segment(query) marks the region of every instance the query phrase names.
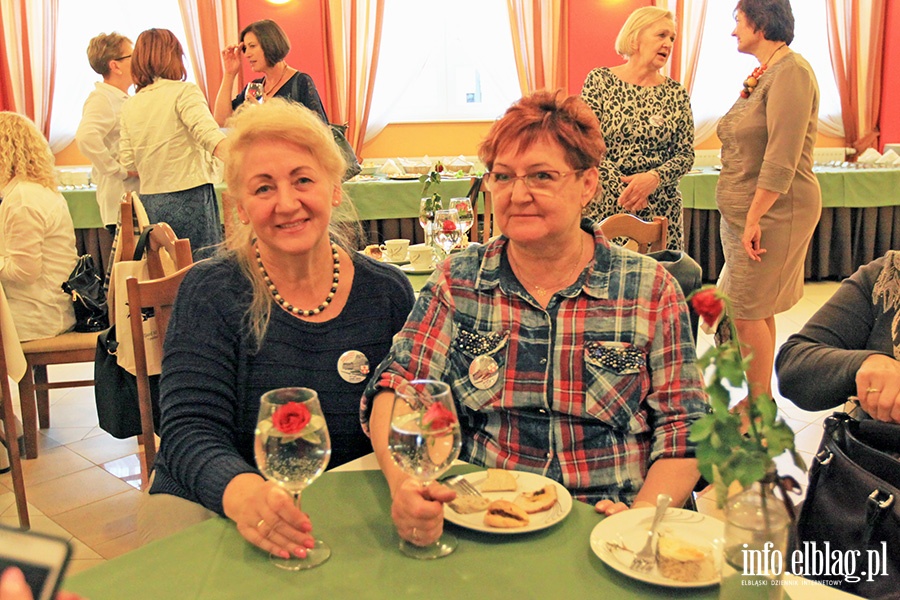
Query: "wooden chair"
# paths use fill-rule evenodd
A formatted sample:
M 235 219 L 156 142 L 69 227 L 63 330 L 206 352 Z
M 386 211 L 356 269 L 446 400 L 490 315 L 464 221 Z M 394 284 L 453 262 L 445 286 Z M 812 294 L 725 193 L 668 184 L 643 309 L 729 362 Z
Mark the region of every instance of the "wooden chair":
M 479 242 L 486 244 L 493 235 L 493 217 L 492 198 L 491 193 L 484 184 L 482 177 L 475 177 L 472 181 L 468 196 L 469 196 L 473 209 L 473 223 L 470 232 L 470 242 Z M 479 216 L 478 203 L 480 195 L 483 199 L 482 224 L 479 232 Z
M 23 472 L 15 417 L 10 387 L 6 353 L 3 342 L 4 332 L 0 321 L 0 403 L 2 407 L 0 414 L 4 427 L 0 433 L 3 443 L 7 449 L 20 528 L 26 530 L 30 528 L 30 521 L 28 512 Z M 14 331 L 9 335 L 15 335 Z
M 637 251 L 642 254 L 660 251 L 666 249 L 668 219 L 664 217 L 654 217 L 652 222 L 643 221 L 632 215 L 623 213 L 610 216 L 599 223 L 604 236 L 611 240 L 622 237 L 628 238 L 637 244 Z
M 129 309 L 130 324 L 134 349 L 137 388 L 141 418 L 142 432 L 138 440 L 143 447 L 142 460 L 142 488 L 146 487 L 155 459 L 157 449 L 154 425 L 153 404 L 150 389 L 147 358 L 147 344 L 156 344 L 161 352 L 165 336 L 178 288 L 193 263 L 189 263 L 170 275 L 155 279 L 140 281 L 130 276 L 126 281 Z M 155 339 L 147 340 L 144 334 L 143 322 L 147 309 L 152 309 L 156 320 L 158 335 Z M 177 244 L 181 247 L 178 252 L 179 256 L 191 256 L 189 240 L 178 240 Z

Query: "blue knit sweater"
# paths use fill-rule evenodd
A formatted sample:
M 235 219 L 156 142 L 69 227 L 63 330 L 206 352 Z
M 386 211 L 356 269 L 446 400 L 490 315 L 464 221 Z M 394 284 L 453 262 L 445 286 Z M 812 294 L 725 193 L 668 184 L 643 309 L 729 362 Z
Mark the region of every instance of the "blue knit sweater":
M 149 493 L 165 493 L 182 497 L 223 515 L 222 498 L 226 486 L 238 473 L 257 472 L 252 448 L 260 397 L 266 391 L 281 387 L 301 386 L 317 389 L 331 436 L 333 450 L 330 468 L 371 452 L 371 444 L 359 425 L 359 403 L 367 381 L 351 385 L 338 376 L 338 357 L 348 349 L 364 352 L 373 370 L 390 350 L 393 335 L 402 328 L 415 298 L 409 280 L 397 269 L 354 253 L 355 274 L 348 302 L 340 314 L 321 324 L 299 320 L 274 305 L 270 325 L 260 350 L 256 352 L 243 320 L 251 299 L 251 286 L 233 258 L 219 257 L 195 264 L 180 288 L 166 338 L 160 387 L 161 445 L 156 464 L 156 477 Z

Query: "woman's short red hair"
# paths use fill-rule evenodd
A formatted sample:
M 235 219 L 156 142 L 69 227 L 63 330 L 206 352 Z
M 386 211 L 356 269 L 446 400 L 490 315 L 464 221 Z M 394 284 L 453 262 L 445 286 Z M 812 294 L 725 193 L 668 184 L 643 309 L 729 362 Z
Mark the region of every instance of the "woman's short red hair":
M 186 70 L 183 63 L 183 51 L 180 43 L 175 35 L 169 29 L 147 29 L 139 35 L 134 46 L 132 57 L 132 76 L 137 92 L 151 84 L 158 78 L 180 81 L 186 80 Z
M 514 103 L 493 125 L 478 149 L 480 158 L 490 171 L 499 152 L 511 145 L 516 145 L 521 152 L 540 142 L 555 141 L 563 148 L 568 164 L 574 169 L 585 169 L 598 166 L 605 155 L 606 149 L 598 119 L 588 105 L 578 95 L 566 96 L 562 90 L 552 91 L 539 91 L 526 96 Z

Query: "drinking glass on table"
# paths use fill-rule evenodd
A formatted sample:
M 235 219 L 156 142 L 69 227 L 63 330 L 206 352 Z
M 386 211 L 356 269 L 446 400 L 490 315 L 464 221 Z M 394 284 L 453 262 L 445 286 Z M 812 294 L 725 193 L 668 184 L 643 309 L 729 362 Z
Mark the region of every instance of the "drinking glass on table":
M 246 98 L 257 103 L 263 103 L 265 98 L 264 91 L 264 84 L 261 82 L 250 82 L 247 87 Z
M 424 231 L 424 243 L 428 245 L 433 245 L 432 233 L 435 211 L 435 200 L 431 197 L 423 197 L 420 202 L 419 213 L 419 223 Z
M 435 210 L 433 229 L 432 227 L 434 243 L 443 250 L 443 258 L 446 258 L 454 247 L 459 243 L 461 237 L 459 215 L 456 209 Z
M 466 197 L 451 198 L 449 208 L 457 210 L 460 228 L 461 245 L 465 245 L 464 241 L 468 232 L 472 228 L 474 217 L 473 210 L 470 198 Z
M 454 403 L 449 385 L 443 382 L 431 380 L 415 380 L 400 386 L 395 393 L 388 444 L 391 457 L 400 469 L 415 479 L 425 488 L 448 470 L 459 454 L 461 447 L 461 433 Z M 426 546 L 418 546 L 401 539 L 400 550 L 409 557 L 424 559 L 438 558 L 451 554 L 456 548 L 458 541 L 452 534 L 445 532 L 437 541 Z
M 301 501 L 301 492 L 324 472 L 331 455 L 330 437 L 317 394 L 314 390 L 306 388 L 280 388 L 264 393 L 261 398 L 255 441 L 255 455 L 258 468 L 269 479 L 275 482 L 291 494 L 299 510 Z M 324 541 L 316 540 L 314 547 L 307 550 L 306 558 L 292 557 L 285 559 L 270 553 L 270 561 L 280 568 L 291 570 L 307 569 L 318 566 L 331 558 L 331 549 Z

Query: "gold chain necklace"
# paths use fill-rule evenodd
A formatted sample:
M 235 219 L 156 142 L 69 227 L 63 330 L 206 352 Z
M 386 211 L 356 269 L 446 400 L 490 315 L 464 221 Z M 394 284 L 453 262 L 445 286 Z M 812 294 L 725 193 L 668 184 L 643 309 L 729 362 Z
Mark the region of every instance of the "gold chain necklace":
M 273 92 L 283 80 L 288 68 L 287 64 L 285 63 L 280 77 L 276 83 L 267 91 L 265 88 L 266 79 L 265 76 L 263 82 L 264 88 L 264 96 L 270 96 Z
M 310 310 L 306 310 L 295 307 L 284 299 L 280 294 L 270 278 L 265 268 L 260 255 L 258 247 L 255 250 L 256 258 L 259 270 L 269 290 L 276 302 L 293 315 L 307 317 L 318 315 L 327 308 L 334 299 L 338 286 L 340 275 L 340 261 L 337 244 L 331 243 L 333 262 L 333 283 L 330 292 L 324 301 L 317 308 Z
M 557 285 L 547 287 L 539 285 L 529 280 L 524 277 L 524 272 L 521 268 L 511 252 L 507 252 L 510 262 L 517 274 L 523 281 L 526 285 L 534 289 L 537 294 L 544 295 L 561 288 Z M 564 278 L 560 280 L 564 284 L 570 281 L 573 274 L 579 265 L 583 254 L 584 246 L 584 233 L 579 229 L 581 241 L 579 254 L 575 262 Z

